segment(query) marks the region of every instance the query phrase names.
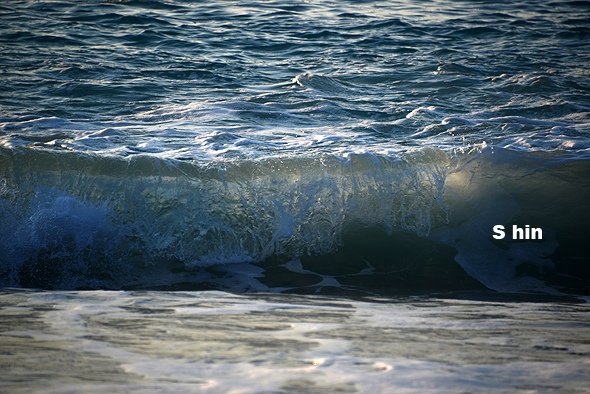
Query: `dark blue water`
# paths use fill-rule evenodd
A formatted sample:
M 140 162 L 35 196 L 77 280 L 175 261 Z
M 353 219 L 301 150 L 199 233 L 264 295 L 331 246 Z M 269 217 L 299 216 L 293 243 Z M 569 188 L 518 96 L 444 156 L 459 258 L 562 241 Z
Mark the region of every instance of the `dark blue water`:
M 0 4 L 0 285 L 57 288 L 184 287 L 300 291 L 365 291 L 373 293 L 489 288 L 500 291 L 584 292 L 590 282 L 585 230 L 590 217 L 590 161 L 590 1 L 452 2 L 439 1 L 285 2 L 96 1 L 84 3 L 21 1 Z M 492 240 L 493 225 L 540 227 L 544 239 L 530 243 Z

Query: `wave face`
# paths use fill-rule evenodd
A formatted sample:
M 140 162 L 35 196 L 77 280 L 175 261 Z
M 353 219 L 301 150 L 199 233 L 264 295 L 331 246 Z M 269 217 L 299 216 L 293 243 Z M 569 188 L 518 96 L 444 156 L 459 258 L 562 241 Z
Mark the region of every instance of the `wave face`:
M 202 288 L 316 292 L 342 291 L 378 293 L 487 288 L 505 292 L 585 292 L 590 282 L 584 236 L 588 215 L 588 163 L 590 159 L 590 48 L 587 1 L 571 1 L 468 4 L 444 1 L 285 2 L 196 3 L 179 0 L 138 0 L 80 3 L 31 1 L 0 4 L 0 285 L 53 288 Z M 542 241 L 518 242 L 491 239 L 493 225 L 539 227 L 544 232 Z
M 324 288 L 378 292 L 485 287 L 501 291 L 583 291 L 586 255 L 583 229 L 588 220 L 588 161 L 568 161 L 553 155 L 540 156 L 498 150 L 452 156 L 440 150 L 428 149 L 395 157 L 374 155 L 328 156 L 229 162 L 208 166 L 144 156 L 125 159 L 74 153 L 3 149 L 0 155 L 2 219 L 0 224 L 3 285 L 64 288 L 147 287 L 184 283 L 190 286 L 271 290 L 319 291 Z M 543 241 L 493 241 L 491 228 L 496 224 L 541 226 L 544 236 Z
M 67 264 L 97 260 L 99 264 L 137 259 L 143 264 L 155 264 L 172 259 L 182 262 L 187 268 L 208 266 L 221 263 L 262 261 L 272 256 L 295 257 L 333 252 L 339 244 L 343 227 L 355 221 L 369 225 L 379 225 L 391 229 L 394 225 L 423 235 L 429 232 L 433 218 L 443 212 L 440 196 L 449 160 L 442 152 L 428 151 L 399 160 L 375 156 L 295 158 L 230 163 L 208 167 L 147 157 L 135 157 L 130 160 L 64 153 L 3 150 L 2 155 L 4 211 L 2 248 L 13 277 L 29 262 L 67 260 Z

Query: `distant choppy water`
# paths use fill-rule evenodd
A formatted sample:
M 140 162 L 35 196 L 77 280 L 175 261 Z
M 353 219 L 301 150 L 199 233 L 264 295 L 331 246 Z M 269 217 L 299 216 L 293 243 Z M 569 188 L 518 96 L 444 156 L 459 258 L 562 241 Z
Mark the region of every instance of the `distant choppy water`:
M 501 291 L 583 292 L 589 282 L 587 224 L 590 220 L 590 65 L 590 3 L 584 1 L 522 2 L 285 2 L 96 1 L 84 3 L 21 1 L 0 4 L 0 285 L 53 288 L 217 288 L 229 290 L 340 291 L 379 293 L 488 288 Z M 542 227 L 544 241 L 530 242 L 493 241 L 491 227 L 497 224 Z

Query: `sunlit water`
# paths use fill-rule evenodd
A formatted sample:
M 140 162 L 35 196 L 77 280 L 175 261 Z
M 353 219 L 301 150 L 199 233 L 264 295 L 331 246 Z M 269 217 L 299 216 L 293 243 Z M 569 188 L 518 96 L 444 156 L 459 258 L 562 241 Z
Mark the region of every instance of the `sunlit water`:
M 240 296 L 217 292 L 184 293 L 62 292 L 40 293 L 13 292 L 0 295 L 0 340 L 3 389 L 13 392 L 201 392 L 224 393 L 329 393 L 481 392 L 508 393 L 553 392 L 587 392 L 590 346 L 590 323 L 586 304 L 469 301 L 405 297 L 359 301 L 317 296 L 260 295 Z
M 14 1 L 0 3 L 0 286 L 7 289 L 0 296 L 0 390 L 12 392 L 331 392 L 587 392 L 590 340 L 587 301 L 590 279 L 587 226 L 590 221 L 590 4 L 586 1 L 449 2 L 445 1 L 267 1 L 263 2 L 97 1 L 88 2 Z M 493 240 L 493 225 L 542 228 L 542 241 Z M 47 292 L 30 292 L 13 288 L 43 288 Z

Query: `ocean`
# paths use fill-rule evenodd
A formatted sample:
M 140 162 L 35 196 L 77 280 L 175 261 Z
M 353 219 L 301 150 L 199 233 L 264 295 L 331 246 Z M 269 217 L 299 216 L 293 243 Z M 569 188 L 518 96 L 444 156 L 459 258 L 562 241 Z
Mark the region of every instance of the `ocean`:
M 94 0 L 85 2 L 23 0 L 0 3 L 0 382 L 7 392 L 182 392 L 255 393 L 384 392 L 590 392 L 590 251 L 588 247 L 590 196 L 590 1 L 277 1 Z

